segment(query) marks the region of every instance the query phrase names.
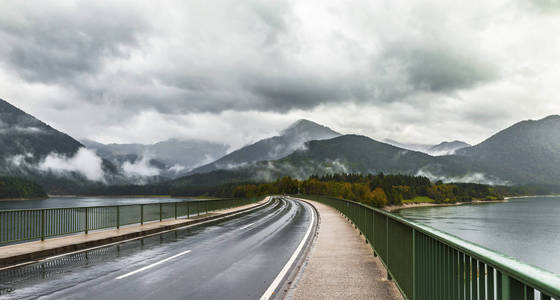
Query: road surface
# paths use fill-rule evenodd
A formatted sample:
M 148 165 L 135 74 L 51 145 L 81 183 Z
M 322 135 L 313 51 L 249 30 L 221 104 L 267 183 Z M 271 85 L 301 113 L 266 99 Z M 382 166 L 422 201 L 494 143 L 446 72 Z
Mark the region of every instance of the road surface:
M 290 199 L 276 199 L 270 205 L 239 217 L 210 224 L 176 230 L 139 240 L 49 259 L 31 265 L 0 271 L 0 299 L 136 299 L 260 299 L 270 287 L 291 260 L 310 230 L 315 216 L 312 208 L 307 204 Z

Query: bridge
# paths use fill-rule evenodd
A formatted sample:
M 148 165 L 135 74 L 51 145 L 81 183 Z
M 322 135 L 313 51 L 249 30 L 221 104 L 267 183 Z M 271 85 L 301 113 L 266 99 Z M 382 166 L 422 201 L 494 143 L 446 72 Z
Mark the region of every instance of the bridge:
M 0 297 L 19 298 L 42 296 L 48 298 L 86 298 L 193 299 L 209 297 L 219 299 L 322 298 L 326 297 L 432 299 L 560 299 L 560 278 L 556 275 L 424 225 L 407 220 L 385 211 L 354 202 L 329 197 L 307 196 L 303 199 L 276 196 L 263 199 L 232 199 L 189 201 L 135 205 L 0 211 Z M 337 219 L 328 215 L 335 210 L 345 222 L 335 224 Z M 351 287 L 343 285 L 350 279 L 357 284 Z M 349 229 L 352 223 L 354 230 L 339 232 L 336 228 Z M 357 268 L 361 264 L 371 264 L 371 268 Z

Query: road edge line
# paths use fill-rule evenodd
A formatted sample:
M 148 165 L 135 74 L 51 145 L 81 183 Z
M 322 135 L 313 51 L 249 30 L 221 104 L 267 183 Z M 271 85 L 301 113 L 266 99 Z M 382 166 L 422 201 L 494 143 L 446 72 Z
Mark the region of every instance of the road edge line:
M 292 268 L 298 258 L 304 249 L 305 244 L 308 242 L 311 235 L 311 233 L 316 226 L 315 222 L 316 218 L 316 211 L 312 205 L 304 201 L 302 201 L 311 207 L 312 214 L 312 218 L 311 223 L 304 237 L 288 261 L 284 266 L 280 272 L 260 298 L 260 300 L 269 300 L 274 296 L 274 292 L 280 287 L 280 285 L 289 274 L 288 273 Z

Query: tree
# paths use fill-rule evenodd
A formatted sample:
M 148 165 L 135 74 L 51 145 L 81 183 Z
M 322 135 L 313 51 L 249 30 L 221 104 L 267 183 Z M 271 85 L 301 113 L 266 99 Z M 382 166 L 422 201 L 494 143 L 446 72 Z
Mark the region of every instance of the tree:
M 373 194 L 373 198 L 374 206 L 378 207 L 382 207 L 386 205 L 387 205 L 387 197 L 384 191 L 381 187 L 376 187 L 372 193 Z

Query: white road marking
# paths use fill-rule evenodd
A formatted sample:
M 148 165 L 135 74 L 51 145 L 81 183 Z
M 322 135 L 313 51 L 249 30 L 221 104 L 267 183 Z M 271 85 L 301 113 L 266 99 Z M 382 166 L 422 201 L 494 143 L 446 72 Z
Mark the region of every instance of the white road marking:
M 255 224 L 257 222 L 252 222 L 254 223 L 251 223 L 240 228 L 242 230 L 247 228 Z
M 270 215 L 265 218 L 258 220 L 261 222 L 259 223 L 264 223 L 270 219 L 274 217 L 279 213 L 277 212 Z M 240 227 L 240 231 L 241 230 L 245 229 L 253 225 L 258 222 L 254 222 L 252 223 L 251 223 L 242 227 Z
M 141 268 L 137 270 L 120 276 L 115 279 L 123 279 L 130 276 L 135 274 L 146 270 L 154 267 L 168 261 L 191 252 L 191 250 L 187 250 L 178 254 L 165 259 L 147 266 Z
M 312 213 L 312 217 L 310 225 L 304 237 L 289 260 L 265 292 L 261 297 L 260 300 L 267 300 L 271 298 L 275 290 L 277 289 L 281 282 L 287 274 L 291 267 L 302 250 L 308 238 L 311 233 L 315 220 L 315 213 L 314 209 L 311 209 Z M 307 203 L 303 205 L 308 205 Z

